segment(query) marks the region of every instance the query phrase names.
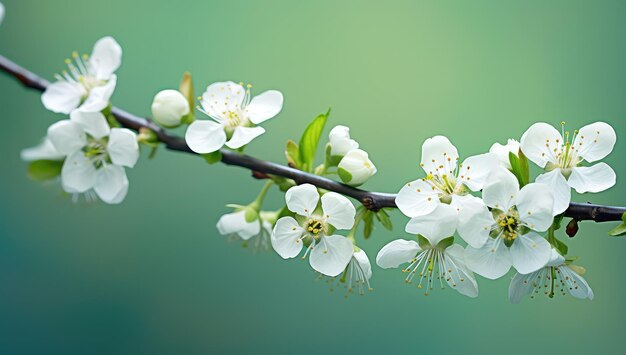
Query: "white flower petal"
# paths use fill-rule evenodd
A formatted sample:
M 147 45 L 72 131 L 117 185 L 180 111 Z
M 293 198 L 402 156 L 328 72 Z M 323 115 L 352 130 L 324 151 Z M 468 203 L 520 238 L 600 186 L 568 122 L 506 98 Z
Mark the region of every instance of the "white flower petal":
M 246 210 L 242 210 L 236 212 L 225 214 L 220 218 L 217 224 L 217 229 L 221 235 L 227 235 L 236 234 L 244 240 L 247 240 L 254 236 L 259 234 L 261 227 L 258 218 L 251 222 L 246 221 Z
M 342 125 L 334 126 L 331 130 L 329 134 L 329 143 L 331 147 L 331 156 L 342 156 L 346 155 L 350 151 L 359 148 L 359 144 L 354 140 L 350 138 L 349 129 L 348 127 Z
M 401 212 L 407 216 L 412 218 L 429 214 L 441 203 L 438 196 L 439 191 L 434 189 L 429 183 L 421 179 L 405 184 L 399 192 L 395 200 L 396 203 Z
M 202 97 L 201 104 L 204 110 L 210 116 L 220 121 L 227 120 L 229 119 L 223 112 L 228 112 L 239 111 L 242 107 L 246 91 L 241 85 L 229 81 L 227 82 L 217 82 L 208 86 Z
M 255 138 L 261 135 L 265 132 L 265 129 L 261 127 L 246 127 L 238 126 L 235 130 L 230 140 L 226 144 L 229 148 L 233 149 L 237 149 L 248 144 Z
M 487 178 L 494 169 L 499 166 L 498 158 L 495 154 L 489 153 L 472 156 L 464 160 L 459 169 L 458 177 L 471 191 L 478 191 L 482 189 L 487 179 Z
M 516 273 L 510 283 L 509 288 L 509 301 L 514 304 L 520 303 L 523 298 L 529 295 L 533 292 L 534 287 L 534 283 L 537 279 L 541 271 L 542 270 L 528 274 L 524 274 Z
M 98 40 L 95 44 L 90 57 L 89 58 L 90 73 L 100 80 L 108 80 L 114 72 L 118 69 L 121 64 L 122 50 L 121 46 L 109 35 Z
M 351 174 L 351 179 L 348 181 L 342 179 L 344 183 L 354 186 L 358 186 L 364 183 L 375 174 L 376 174 L 377 170 L 375 166 L 369 158 L 368 153 L 360 149 L 353 149 L 346 154 L 341 160 L 338 165 L 338 169 L 343 169 Z
M 444 255 L 443 262 L 446 274 L 445 273 L 446 282 L 454 289 L 466 296 L 474 298 L 478 296 L 478 288 L 477 283 L 473 274 L 466 266 L 464 262 L 464 250 L 459 244 L 453 244 L 444 251 Z
M 491 213 L 483 202 L 479 199 L 474 200 L 474 199 L 465 203 L 462 210 L 458 213 L 458 232 L 461 238 L 471 246 L 475 248 L 480 248 L 486 243 L 489 238 L 489 234 L 492 226 L 495 222 Z
M 82 151 L 78 150 L 69 155 L 66 159 L 63 165 L 61 175 L 63 188 L 68 192 L 73 193 L 82 193 L 93 188 L 96 184 L 98 175 L 96 169 L 91 161 L 86 157 Z
M 185 138 L 187 144 L 192 151 L 201 154 L 212 153 L 222 148 L 227 138 L 223 126 L 216 122 L 205 120 L 196 120 L 190 124 L 186 131 Z
M 78 124 L 82 127 L 84 131 L 94 138 L 99 139 L 103 137 L 108 136 L 110 132 L 110 128 L 104 116 L 101 112 L 84 112 L 80 110 L 75 110 L 70 113 L 70 120 Z
M 354 252 L 353 256 L 354 258 L 358 263 L 365 276 L 366 280 L 370 279 L 372 275 L 372 271 L 371 264 L 367 255 L 363 250 L 359 250 L 359 251 Z
M 498 209 L 505 212 L 512 206 L 515 204 L 515 200 L 519 191 L 519 184 L 516 177 L 509 171 L 503 168 L 499 167 L 492 171 L 488 179 L 489 182 L 485 185 L 483 192 L 483 200 L 487 206 Z
M 354 224 L 356 211 L 354 205 L 346 197 L 334 192 L 328 192 L 321 196 L 321 203 L 323 212 L 323 216 L 325 220 L 336 228 L 339 229 L 347 230 L 352 228 Z
M 58 113 L 68 114 L 79 106 L 83 97 L 86 93 L 81 85 L 77 83 L 72 83 L 65 81 L 59 81 L 51 84 L 47 87 L 41 98 L 42 102 L 46 109 Z
M 306 184 L 298 185 L 290 188 L 285 195 L 286 203 L 289 210 L 299 215 L 306 216 L 310 216 L 311 214 L 316 208 L 319 201 L 319 194 L 316 187 L 308 183 Z
M 564 257 L 560 255 L 556 249 L 552 248 L 551 251 L 550 258 L 546 265 L 547 266 L 558 266 L 562 265 L 566 261 Z
M 109 140 L 107 147 L 108 152 L 113 164 L 134 168 L 139 156 L 139 149 L 136 134 L 128 129 L 124 128 L 113 128 L 110 133 Z
M 560 149 L 563 143 L 563 138 L 559 132 L 552 126 L 546 123 L 539 122 L 532 125 L 523 135 L 520 141 L 521 150 L 528 158 L 540 167 L 544 168 L 548 162 L 557 163 L 553 153 L 555 149 Z
M 123 167 L 109 164 L 109 165 L 104 166 L 97 170 L 97 180 L 94 189 L 100 199 L 105 203 L 114 204 L 121 203 L 128 190 L 129 182 Z M 120 194 L 124 194 L 120 200 Z
M 397 239 L 385 245 L 378 253 L 376 258 L 376 262 L 379 267 L 387 269 L 388 268 L 396 268 L 401 264 L 407 263 L 414 258 L 421 249 L 416 241 L 410 240 Z
M 87 142 L 87 138 L 85 133 L 81 126 L 76 123 L 69 120 L 62 120 L 55 123 L 48 128 L 47 135 L 56 150 L 61 154 L 68 155 L 80 149 L 85 146 Z
M 579 193 L 584 193 L 588 192 L 597 193 L 608 189 L 615 185 L 616 181 L 616 175 L 614 171 L 610 166 L 603 162 L 602 162 L 590 167 L 576 167 L 572 169 L 572 172 L 567 182 L 573 188 Z
M 41 160 L 62 160 L 66 155 L 59 153 L 49 139 L 47 137 L 38 145 L 33 147 L 27 148 L 22 150 L 20 154 L 21 159 L 28 162 L 32 161 Z
M 271 238 L 271 244 L 275 251 L 284 259 L 292 258 L 298 255 L 302 249 L 302 243 L 299 239 L 303 235 L 304 231 L 303 229 L 293 217 L 281 217 L 276 223 Z
M 352 242 L 343 236 L 335 235 L 321 238 L 323 239 L 315 245 L 309 256 L 309 263 L 313 269 L 327 276 L 334 277 L 343 272 L 348 264 L 353 255 L 354 248 Z
M 588 299 L 592 300 L 594 296 L 592 290 L 585 280 L 578 274 L 568 267 L 564 266 L 559 268 L 561 273 L 561 278 L 565 283 L 567 291 L 574 297 L 581 299 Z
M 541 232 L 546 231 L 551 225 L 553 221 L 554 198 L 551 190 L 549 186 L 541 183 L 532 183 L 523 187 L 518 194 L 516 204 L 520 219 L 525 224 L 532 229 Z
M 492 145 L 489 152 L 495 154 L 500 164 L 504 167 L 508 169 L 512 169 L 510 162 L 509 153 L 513 153 L 514 155 L 518 155 L 520 150 L 520 143 L 513 139 L 508 139 L 507 144 L 503 145 L 497 142 Z
M 590 163 L 597 161 L 607 156 L 612 151 L 616 141 L 616 134 L 613 128 L 608 124 L 604 122 L 596 122 L 585 126 L 580 129 L 572 146 L 578 151 L 578 155 L 580 156 Z
M 407 233 L 414 234 L 419 234 L 428 239 L 432 246 L 436 246 L 442 239 L 453 236 L 457 226 L 457 212 L 455 208 L 446 204 L 440 204 L 433 212 L 427 215 L 413 218 L 408 222 L 405 229 Z
M 451 143 L 447 137 L 443 136 L 434 136 L 434 137 L 427 139 L 422 146 L 422 153 L 421 164 L 424 170 L 428 174 L 452 174 L 456 168 L 459 155 L 455 146 Z
M 565 211 L 569 206 L 571 199 L 571 189 L 562 173 L 560 169 L 555 169 L 553 171 L 539 175 L 535 180 L 536 182 L 548 185 L 554 196 L 553 215 L 557 215 Z
M 110 98 L 115 90 L 116 84 L 117 75 L 112 75 L 106 84 L 101 86 L 98 86 L 90 90 L 85 102 L 78 108 L 82 111 L 89 112 L 98 112 L 104 110 L 109 104 Z
M 536 271 L 546 265 L 550 259 L 551 255 L 551 247 L 547 240 L 534 232 L 530 232 L 526 234 L 518 236 L 510 248 L 511 263 L 520 274 L 527 274 Z
M 245 109 L 247 115 L 250 121 L 255 124 L 259 124 L 277 115 L 282 110 L 283 102 L 283 96 L 281 92 L 274 90 L 268 90 L 254 97 Z
M 510 270 L 511 264 L 509 257 L 509 250 L 504 244 L 500 238 L 494 240 L 490 238 L 481 248 L 473 248 L 469 246 L 465 249 L 464 258 L 469 269 L 482 276 L 491 279 L 496 279 L 505 275 Z

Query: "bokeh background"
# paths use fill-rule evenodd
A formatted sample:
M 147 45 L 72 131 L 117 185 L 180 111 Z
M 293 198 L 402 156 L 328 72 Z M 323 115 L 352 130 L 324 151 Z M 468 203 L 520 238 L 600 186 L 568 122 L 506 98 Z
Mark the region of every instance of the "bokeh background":
M 155 160 L 142 159 L 129 173 L 131 191 L 122 206 L 74 204 L 53 184 L 40 185 L 26 178 L 26 164 L 19 160 L 20 149 L 38 143 L 49 124 L 64 117 L 44 110 L 38 93 L 24 89 L 8 76 L 0 75 L 1 132 L 0 136 L 0 353 L 118 354 L 285 353 L 549 353 L 623 353 L 626 288 L 623 262 L 626 240 L 606 236 L 613 224 L 582 223 L 579 235 L 569 242 L 572 255 L 579 255 L 596 296 L 592 302 L 567 298 L 526 300 L 517 306 L 507 301 L 508 277 L 492 282 L 479 278 L 480 298 L 470 300 L 448 289 L 425 297 L 413 286 L 404 285 L 400 271 L 374 268 L 373 293 L 344 299 L 343 292 L 330 292 L 303 260 L 284 261 L 272 253 L 257 254 L 217 234 L 215 224 L 228 203 L 248 203 L 262 186 L 246 170 L 218 165 L 210 166 L 195 156 L 160 150 Z M 184 70 L 192 71 L 197 91 L 217 80 L 253 82 L 255 92 L 275 88 L 285 92 L 284 112 L 266 124 L 267 133 L 247 148 L 252 155 L 282 163 L 284 141 L 297 138 L 309 120 L 332 105 L 331 124 L 349 124 L 355 137 L 368 152 L 380 171 L 365 188 L 393 192 L 420 173 L 418 163 L 422 140 L 437 134 L 446 134 L 465 156 L 486 151 L 493 142 L 519 137 L 535 120 L 557 124 L 564 119 L 572 129 L 600 119 L 613 124 L 619 138 L 613 154 L 605 160 L 618 172 L 618 186 L 598 195 L 574 196 L 575 200 L 625 206 L 626 86 L 625 1 L 458 1 L 454 2 L 390 1 L 160 1 L 153 0 L 65 1 L 3 0 L 8 13 L 0 28 L 0 53 L 49 78 L 64 67 L 63 61 L 74 50 L 88 53 L 98 37 L 112 34 L 125 49 L 113 102 L 139 115 L 148 115 L 152 96 L 161 89 L 176 87 Z M 402 236 L 405 218 L 395 211 L 393 233 L 378 228 L 371 240 L 359 242 L 372 258 L 383 244 Z M 282 196 L 274 191 L 266 205 L 278 209 Z

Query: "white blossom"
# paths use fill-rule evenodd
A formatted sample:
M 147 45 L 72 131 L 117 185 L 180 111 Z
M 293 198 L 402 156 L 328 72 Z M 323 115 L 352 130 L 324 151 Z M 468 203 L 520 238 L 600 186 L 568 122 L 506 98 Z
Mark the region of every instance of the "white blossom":
M 161 91 L 155 95 L 151 108 L 152 114 L 152 118 L 158 123 L 166 127 L 175 127 L 181 124 L 181 120 L 190 113 L 189 103 L 183 94 L 176 90 L 167 89 Z
M 520 143 L 513 139 L 508 139 L 507 144 L 503 145 L 497 142 L 492 145 L 489 152 L 494 154 L 498 159 L 501 165 L 502 166 L 508 169 L 512 168 L 509 157 L 509 154 L 512 153 L 517 156 L 520 150 Z
M 369 158 L 368 153 L 360 149 L 355 149 L 350 151 L 343 157 L 338 165 L 338 174 L 344 183 L 354 186 L 358 186 L 364 183 L 375 174 L 376 174 L 377 170 L 375 166 Z

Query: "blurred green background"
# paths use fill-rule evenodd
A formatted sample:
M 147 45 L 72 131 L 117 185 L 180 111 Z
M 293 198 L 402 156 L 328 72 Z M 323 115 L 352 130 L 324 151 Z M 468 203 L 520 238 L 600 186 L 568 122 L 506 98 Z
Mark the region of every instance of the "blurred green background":
M 143 159 L 129 173 L 131 185 L 127 200 L 120 206 L 75 204 L 61 194 L 57 184 L 40 185 L 26 178 L 26 164 L 19 160 L 20 149 L 38 143 L 49 124 L 64 117 L 45 111 L 38 93 L 21 88 L 15 81 L 1 74 L 0 187 L 0 353 L 124 354 L 225 353 L 483 353 L 623 353 L 626 277 L 622 272 L 626 241 L 605 234 L 614 224 L 582 223 L 579 236 L 570 241 L 571 254 L 580 256 L 596 296 L 594 302 L 567 298 L 526 300 L 518 306 L 507 301 L 508 277 L 494 282 L 479 278 L 480 298 L 470 300 L 448 289 L 425 297 L 414 287 L 404 285 L 400 271 L 374 268 L 374 293 L 343 299 L 343 292 L 330 292 L 303 260 L 284 261 L 272 253 L 257 254 L 228 241 L 217 233 L 214 225 L 228 203 L 248 203 L 262 186 L 244 170 L 221 165 L 209 166 L 197 157 L 161 150 L 154 160 Z M 266 124 L 267 133 L 248 147 L 247 153 L 282 163 L 285 140 L 298 137 L 308 120 L 332 106 L 331 124 L 350 125 L 353 135 L 369 153 L 380 172 L 365 188 L 393 192 L 419 174 L 419 150 L 424 139 L 444 133 L 459 147 L 462 157 L 486 151 L 493 142 L 519 137 L 535 120 L 557 123 L 564 119 L 572 129 L 600 119 L 612 123 L 620 139 L 608 161 L 618 173 L 618 186 L 598 195 L 575 196 L 574 200 L 626 206 L 623 156 L 626 134 L 625 1 L 459 1 L 453 2 L 243 1 L 67 0 L 61 1 L 3 0 L 8 13 L 0 28 L 0 53 L 48 78 L 63 69 L 63 61 L 74 50 L 88 53 L 99 37 L 112 34 L 125 49 L 114 100 L 116 106 L 147 116 L 152 98 L 159 89 L 176 87 L 184 70 L 193 72 L 197 92 L 214 81 L 231 80 L 255 83 L 254 92 L 275 88 L 285 93 L 284 112 Z M 382 244 L 402 236 L 405 218 L 395 211 L 395 232 L 377 229 L 373 238 L 361 244 L 373 259 Z M 283 197 L 274 191 L 267 201 L 270 208 L 278 208 Z

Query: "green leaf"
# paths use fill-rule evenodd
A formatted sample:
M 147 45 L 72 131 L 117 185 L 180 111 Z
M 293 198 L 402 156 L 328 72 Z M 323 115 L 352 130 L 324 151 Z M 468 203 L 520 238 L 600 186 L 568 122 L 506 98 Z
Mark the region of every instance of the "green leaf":
M 210 164 L 214 164 L 222 160 L 222 155 L 220 151 L 219 150 L 211 153 L 203 154 L 200 155 Z
M 383 209 L 382 209 L 377 212 L 376 213 L 376 217 L 378 221 L 382 224 L 384 228 L 390 231 L 393 229 L 393 226 L 390 218 L 387 212 Z
M 337 172 L 339 176 L 344 183 L 349 183 L 352 179 L 352 174 L 343 168 L 338 168 Z
M 327 113 L 318 115 L 306 128 L 299 142 L 299 155 L 301 166 L 301 170 L 311 172 L 312 170 L 316 151 L 323 130 L 330 113 L 330 108 Z
M 426 238 L 421 235 L 417 235 L 418 244 L 422 250 L 431 248 L 431 245 L 427 238 Z
M 558 250 L 561 255 L 567 255 L 568 251 L 568 246 L 564 243 L 555 237 L 555 238 L 552 239 L 551 243 L 554 247 L 554 248 Z
M 27 173 L 28 177 L 35 181 L 44 181 L 49 180 L 56 177 L 60 175 L 63 164 L 63 161 L 49 160 L 38 160 L 30 163 L 28 167 Z
M 453 236 L 442 239 L 437 245 L 436 248 L 442 250 L 444 250 L 450 246 L 454 243 L 454 238 Z
M 512 152 L 509 152 L 509 161 L 511 165 L 511 171 L 516 177 L 520 186 L 520 188 L 528 184 L 529 180 L 529 170 L 528 159 L 523 154 L 520 150 L 517 155 Z
M 626 235 L 626 222 L 623 222 L 617 226 L 610 231 L 609 230 L 609 235 L 612 236 L 622 236 Z
M 365 210 L 363 213 L 363 217 L 364 227 L 363 231 L 365 239 L 369 239 L 373 230 L 373 212 L 369 210 Z
M 299 168 L 301 163 L 300 160 L 299 146 L 292 140 L 288 140 L 286 146 L 285 152 L 286 158 L 289 164 L 296 168 Z

